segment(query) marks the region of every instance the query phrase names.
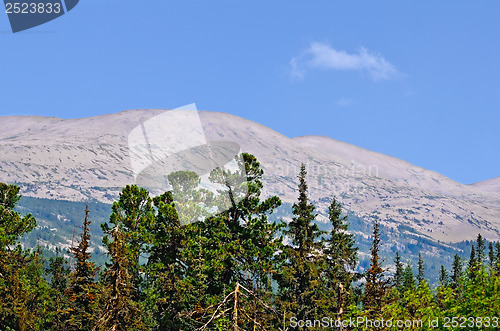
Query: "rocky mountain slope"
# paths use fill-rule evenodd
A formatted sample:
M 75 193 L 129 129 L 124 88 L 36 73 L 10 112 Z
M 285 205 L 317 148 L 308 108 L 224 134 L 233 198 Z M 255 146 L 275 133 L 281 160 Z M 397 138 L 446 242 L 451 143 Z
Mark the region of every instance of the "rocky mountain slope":
M 500 177 L 496 177 L 496 178 L 491 179 L 476 183 L 472 184 L 470 184 L 470 187 L 475 188 L 473 189 L 485 192 L 500 193 Z
M 470 185 L 464 185 L 453 181 L 440 174 L 420 168 L 398 159 L 370 151 L 326 137 L 306 136 L 291 139 L 257 123 L 230 114 L 211 112 L 198 112 L 207 141 L 236 142 L 244 152 L 255 154 L 265 169 L 265 195 L 276 194 L 288 203 L 296 200 L 296 178 L 301 162 L 306 164 L 311 197 L 322 212 L 334 196 L 340 200 L 346 209 L 365 219 L 379 217 L 382 223 L 393 228 L 403 225 L 408 226 L 429 239 L 453 242 L 472 239 L 480 232 L 489 240 L 500 239 L 500 178 Z M 0 181 L 20 184 L 24 196 L 75 201 L 95 200 L 110 202 L 116 198 L 122 187 L 135 182 L 128 139 L 129 133 L 147 120 L 164 113 L 166 110 L 131 110 L 114 114 L 82 119 L 66 119 L 29 116 L 0 117 Z

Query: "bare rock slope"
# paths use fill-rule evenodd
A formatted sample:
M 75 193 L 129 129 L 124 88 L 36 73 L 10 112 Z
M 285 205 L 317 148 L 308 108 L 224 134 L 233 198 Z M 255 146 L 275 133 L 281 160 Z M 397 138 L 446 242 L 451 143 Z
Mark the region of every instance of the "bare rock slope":
M 296 178 L 301 163 L 306 163 L 311 197 L 323 212 L 334 195 L 342 202 L 345 208 L 364 218 L 378 217 L 386 225 L 394 227 L 404 224 L 432 239 L 450 242 L 473 239 L 479 231 L 488 239 L 496 240 L 500 239 L 500 178 L 470 185 L 463 185 L 435 172 L 420 168 L 401 160 L 364 149 L 326 137 L 308 136 L 291 139 L 257 123 L 230 114 L 211 112 L 199 112 L 200 118 L 207 140 L 224 140 L 238 143 L 243 151 L 255 154 L 265 169 L 265 195 L 279 195 L 285 202 L 294 202 L 296 198 Z M 105 202 L 115 199 L 124 185 L 134 183 L 127 135 L 142 122 L 166 111 L 164 110 L 131 110 L 113 114 L 81 119 L 65 119 L 29 116 L 0 117 L 0 181 L 19 184 L 25 196 L 81 201 L 92 198 Z

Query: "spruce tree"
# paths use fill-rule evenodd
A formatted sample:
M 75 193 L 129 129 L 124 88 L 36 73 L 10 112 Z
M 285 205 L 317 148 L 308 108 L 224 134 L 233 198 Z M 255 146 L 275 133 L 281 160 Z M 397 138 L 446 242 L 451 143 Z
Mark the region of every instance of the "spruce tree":
M 50 257 L 48 267 L 44 270 L 50 277 L 50 281 L 51 287 L 59 293 L 63 294 L 66 289 L 70 272 L 68 265 L 68 261 L 64 257 L 60 255 L 61 251 L 57 246 L 55 251 L 56 257 Z
M 327 300 L 338 303 L 329 309 L 333 312 L 341 319 L 345 308 L 349 303 L 352 298 L 349 297 L 351 285 L 354 278 L 354 270 L 358 261 L 357 254 L 358 249 L 355 245 L 355 238 L 353 234 L 348 233 L 348 220 L 346 215 L 342 216 L 342 208 L 340 203 L 333 199 L 328 209 L 329 220 L 332 226 L 328 240 L 326 242 L 325 254 L 326 262 L 326 285 L 331 294 Z
M 288 226 L 288 229 L 284 232 L 291 238 L 292 243 L 300 257 L 304 259 L 320 247 L 317 240 L 322 234 L 318 227 L 314 222 L 317 215 L 315 212 L 315 206 L 309 202 L 307 195 L 307 188 L 306 178 L 307 172 L 303 163 L 300 168 L 299 179 L 299 184 L 298 188 L 299 192 L 298 202 L 294 203 L 292 212 L 294 216 Z
M 394 285 L 399 292 L 401 293 L 403 288 L 404 265 L 401 261 L 401 256 L 400 258 L 399 252 L 396 252 L 395 258 L 394 263 L 395 261 L 395 268 L 396 268 L 394 276 Z
M 149 250 L 149 258 L 147 264 L 147 291 L 146 296 L 152 300 L 150 309 L 153 311 L 153 318 L 160 329 L 179 330 L 181 327 L 179 320 L 179 313 L 186 308 L 186 304 L 189 300 L 187 293 L 180 293 L 179 284 L 182 278 L 185 278 L 185 265 L 190 263 L 182 259 L 182 251 L 185 245 L 186 236 L 180 224 L 174 204 L 172 195 L 169 191 L 159 196 L 154 198 L 154 204 L 157 210 L 154 224 L 151 234 L 151 246 Z M 203 284 L 205 280 L 201 276 L 196 282 Z
M 318 317 L 321 304 L 325 296 L 321 275 L 321 255 L 322 243 L 317 241 L 323 233 L 314 222 L 316 217 L 314 205 L 309 202 L 307 195 L 306 171 L 304 163 L 300 168 L 298 189 L 299 193 L 298 201 L 293 206 L 292 212 L 294 216 L 284 232 L 290 238 L 291 244 L 287 245 L 283 252 L 285 261 L 277 278 L 279 286 L 279 299 L 282 311 L 290 312 L 299 319 L 304 319 Z
M 67 328 L 71 330 L 90 330 L 94 327 L 96 311 L 98 303 L 97 292 L 97 285 L 95 281 L 97 270 L 93 262 L 90 262 L 90 255 L 89 251 L 90 241 L 90 231 L 89 226 L 91 222 L 88 217 L 90 212 L 86 205 L 82 234 L 77 246 L 69 248 L 75 260 L 74 270 L 69 276 L 68 287 L 65 294 L 69 299 L 69 307 L 64 314 L 67 318 Z
M 417 279 L 419 287 L 421 285 L 422 285 L 425 280 L 425 268 L 423 258 L 421 254 L 422 253 L 419 253 L 418 262 L 418 272 Z
M 205 242 L 206 246 L 203 250 L 208 256 L 207 263 L 213 262 L 225 266 L 219 271 L 214 269 L 212 265 L 207 266 L 211 284 L 208 290 L 217 288 L 212 286 L 219 284 L 219 293 L 232 289 L 236 290 L 237 284 L 251 293 L 251 297 L 242 296 L 239 300 L 243 307 L 248 307 L 246 311 L 247 317 L 242 319 L 239 325 L 245 329 L 270 329 L 270 320 L 276 317 L 257 302 L 265 302 L 268 306 L 272 306 L 272 276 L 278 272 L 278 252 L 282 251 L 282 241 L 278 234 L 283 225 L 275 222 L 269 222 L 268 217 L 275 209 L 281 205 L 281 200 L 273 195 L 265 200 L 261 199 L 263 170 L 256 157 L 250 154 L 242 153 L 241 157 L 235 159 L 241 169 L 245 169 L 245 173 L 228 171 L 218 168 L 211 172 L 210 180 L 215 183 L 221 184 L 225 187 L 229 202 L 230 208 L 213 217 L 206 218 L 205 222 L 199 223 L 201 229 L 205 236 Z M 221 248 L 214 254 L 211 243 L 218 244 Z M 239 316 L 243 317 L 244 309 Z
M 473 279 L 475 276 L 477 269 L 478 264 L 476 256 L 475 248 L 474 243 L 471 248 L 470 258 L 468 264 L 468 268 L 467 268 L 469 279 Z
M 195 173 L 177 172 L 168 177 L 177 192 L 168 192 L 154 200 L 157 211 L 151 235 L 152 242 L 147 271 L 151 285 L 148 291 L 154 299 L 155 312 L 154 319 L 160 329 L 179 330 L 226 325 L 228 316 L 238 312 L 237 326 L 244 329 L 269 329 L 272 322 L 276 317 L 272 309 L 264 308 L 273 306 L 271 277 L 278 272 L 277 257 L 282 245 L 278 232 L 280 224 L 268 222 L 268 216 L 282 203 L 276 196 L 261 201 L 262 178 L 263 172 L 257 159 L 252 155 L 244 153 L 235 160 L 246 173 L 228 171 L 218 168 L 210 173 L 209 180 L 226 188 L 221 196 L 213 196 L 198 187 L 199 179 Z M 203 205 L 196 202 L 205 198 L 214 199 L 209 204 L 220 209 L 218 213 L 203 220 Z M 181 212 L 185 216 L 190 215 L 191 220 L 180 221 L 177 208 L 179 203 L 187 207 Z M 238 298 L 238 310 L 228 304 L 228 294 Z M 219 315 L 222 306 L 225 313 Z M 229 201 L 219 201 L 229 197 Z M 239 295 L 241 290 L 246 294 Z
M 142 276 L 144 271 L 139 257 L 148 250 L 146 246 L 150 241 L 150 235 L 154 222 L 154 212 L 153 203 L 148 191 L 135 185 L 127 185 L 120 194 L 119 200 L 113 203 L 112 210 L 109 223 L 102 223 L 101 227 L 104 233 L 109 235 L 103 238 L 103 243 L 108 246 L 107 240 L 118 223 L 120 231 L 123 235 L 124 244 L 127 248 L 128 260 L 127 265 L 133 284 L 132 290 L 135 300 L 140 302 L 143 298 L 141 291 L 143 279 Z
M 20 330 L 36 329 L 37 315 L 39 306 L 46 298 L 43 289 L 43 278 L 41 277 L 42 263 L 39 252 L 25 249 L 19 243 L 20 237 L 34 229 L 36 225 L 36 219 L 30 214 L 23 217 L 14 210 L 21 197 L 18 186 L 0 183 L 0 329 L 5 330 L 13 329 Z
M 478 266 L 482 266 L 485 260 L 485 242 L 481 234 L 478 234 L 476 242 L 477 244 L 477 250 L 476 254 L 477 258 L 476 257 L 477 264 Z
M 45 320 L 45 328 L 50 329 L 62 329 L 67 326 L 66 318 L 65 314 L 68 310 L 69 306 L 69 299 L 65 294 L 69 280 L 69 276 L 71 271 L 68 265 L 68 261 L 62 256 L 59 248 L 56 248 L 56 256 L 50 258 L 48 267 L 45 270 L 46 275 L 50 277 L 50 293 L 52 306 L 48 309 Z
M 491 273 L 494 273 L 496 270 L 496 257 L 493 242 L 489 242 L 489 261 L 490 269 Z
M 15 185 L 8 185 L 0 182 L 0 252 L 5 254 L 9 249 L 9 247 L 13 247 L 19 243 L 19 238 L 25 234 L 28 233 L 36 227 L 36 219 L 30 214 L 23 217 L 18 213 L 13 210 L 21 198 L 19 194 L 19 187 Z
M 375 220 L 373 235 L 373 240 L 371 248 L 371 260 L 370 268 L 365 275 L 366 280 L 364 297 L 363 300 L 363 304 L 368 312 L 369 316 L 373 316 L 383 306 L 386 293 L 388 289 L 388 282 L 384 277 L 384 270 L 382 269 L 379 255 L 380 243 L 380 236 L 378 219 Z
M 451 279 L 453 288 L 457 288 L 459 286 L 460 280 L 462 276 L 463 270 L 463 266 L 461 258 L 456 254 L 455 253 L 454 260 L 452 266 L 452 277 Z
M 410 264 L 408 263 L 404 270 L 403 275 L 403 286 L 404 292 L 408 291 L 409 290 L 413 290 L 415 287 L 415 280 L 413 270 Z
M 104 272 L 103 277 L 103 281 L 104 285 L 107 290 L 104 295 L 104 299 L 105 305 L 102 314 L 97 322 L 96 329 L 101 330 L 114 330 L 118 331 L 135 330 L 147 330 L 143 320 L 144 316 L 139 302 L 135 301 L 135 296 L 138 290 L 134 288 L 133 276 L 130 271 L 135 269 L 130 268 L 130 263 L 134 263 L 132 259 L 134 255 L 129 252 L 129 243 L 127 243 L 127 235 L 120 229 L 121 223 L 116 217 L 112 218 L 113 228 L 107 230 L 105 243 L 108 249 L 108 253 L 111 263 Z
M 439 279 L 440 285 L 444 287 L 448 286 L 448 282 L 449 278 L 448 274 L 444 266 L 445 265 L 441 265 L 439 276 Z

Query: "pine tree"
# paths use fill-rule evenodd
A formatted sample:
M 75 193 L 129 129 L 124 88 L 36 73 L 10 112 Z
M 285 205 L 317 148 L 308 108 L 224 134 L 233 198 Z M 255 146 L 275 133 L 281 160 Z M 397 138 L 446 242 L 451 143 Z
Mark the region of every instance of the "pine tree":
M 268 215 L 282 203 L 276 196 L 261 201 L 262 178 L 263 172 L 257 159 L 252 155 L 244 153 L 235 160 L 246 173 L 228 171 L 218 168 L 211 172 L 209 179 L 227 189 L 220 197 L 212 196 L 197 186 L 199 179 L 195 173 L 177 172 L 168 177 L 178 192 L 168 193 L 154 199 L 157 210 L 152 236 L 151 254 L 147 269 L 152 286 L 148 293 L 152 293 L 155 303 L 154 319 L 159 328 L 174 330 L 229 325 L 228 316 L 238 312 L 237 326 L 245 329 L 268 330 L 276 314 L 265 306 L 272 307 L 272 289 L 271 276 L 277 272 L 277 252 L 281 250 L 282 244 L 278 236 L 279 224 L 268 222 Z M 209 202 L 211 206 L 222 206 L 217 214 L 199 221 L 204 217 L 202 207 L 198 202 L 213 198 Z M 191 218 L 180 221 L 177 207 L 180 202 L 186 207 L 181 213 L 185 216 Z M 231 294 L 238 299 L 238 310 L 229 305 L 228 298 Z M 223 307 L 225 314 L 219 315 L 219 309 Z M 218 199 L 230 199 L 223 203 Z
M 415 280 L 413 270 L 410 264 L 408 263 L 403 273 L 403 284 L 404 292 L 408 291 L 409 290 L 413 290 L 415 287 Z
M 64 329 L 67 325 L 65 313 L 69 310 L 69 299 L 65 294 L 69 280 L 70 270 L 67 260 L 62 256 L 59 248 L 56 248 L 56 256 L 50 258 L 48 267 L 45 268 L 45 272 L 50 278 L 50 295 L 52 304 L 48 309 L 45 320 L 44 327 L 47 329 Z
M 441 265 L 439 277 L 439 279 L 441 286 L 446 287 L 448 284 L 449 277 L 447 272 L 444 266 L 445 265 Z
M 417 279 L 419 286 L 422 285 L 425 280 L 425 268 L 423 258 L 421 254 L 422 253 L 419 253 L 418 262 L 418 272 Z
M 341 319 L 344 312 L 344 307 L 346 307 L 352 298 L 349 298 L 350 290 L 354 277 L 354 270 L 358 261 L 357 254 L 358 249 L 355 245 L 355 238 L 353 234 L 348 233 L 348 220 L 346 215 L 342 216 L 342 208 L 340 203 L 333 199 L 328 209 L 329 218 L 332 228 L 330 235 L 326 243 L 325 253 L 326 263 L 326 286 L 331 293 L 328 300 L 337 303 L 331 310 Z
M 496 258 L 493 242 L 489 242 L 489 262 L 491 274 L 492 272 L 493 274 L 496 270 L 496 261 L 495 256 Z
M 36 219 L 30 214 L 23 217 L 14 210 L 21 197 L 18 186 L 0 183 L 0 330 L 25 330 L 36 329 L 44 303 L 48 302 L 47 291 L 47 285 L 42 276 L 42 258 L 39 250 L 32 251 L 24 248 L 19 244 L 19 238 L 36 227 Z
M 477 251 L 476 253 L 477 257 L 476 259 L 478 266 L 482 266 L 485 260 L 485 242 L 481 234 L 478 234 L 476 242 L 477 242 Z
M 246 311 L 247 317 L 242 319 L 240 325 L 245 329 L 268 329 L 272 320 L 276 317 L 270 310 L 266 309 L 259 302 L 272 306 L 272 275 L 278 272 L 278 257 L 277 252 L 282 251 L 282 241 L 278 234 L 283 225 L 268 221 L 268 215 L 281 205 L 281 200 L 274 196 L 262 200 L 261 196 L 263 171 L 257 159 L 251 154 L 244 153 L 235 159 L 241 169 L 245 169 L 244 173 L 227 171 L 218 168 L 211 172 L 210 180 L 215 183 L 222 184 L 226 189 L 226 196 L 229 196 L 229 208 L 214 217 L 210 217 L 204 222 L 199 224 L 206 237 L 207 245 L 214 239 L 224 248 L 216 252 L 215 264 L 221 263 L 224 267 L 221 271 L 213 270 L 213 266 L 208 266 L 208 271 L 217 277 L 210 277 L 213 284 L 219 284 L 219 290 L 236 289 L 237 284 L 251 292 L 253 296 L 247 297 L 242 296 L 239 300 L 242 306 L 255 307 Z M 205 253 L 212 255 L 213 249 L 204 248 Z M 208 290 L 215 288 L 208 285 Z M 205 259 L 210 263 L 210 259 Z
M 148 191 L 135 185 L 127 185 L 120 194 L 119 200 L 113 203 L 112 210 L 110 217 L 110 224 L 106 223 L 100 224 L 103 232 L 110 235 L 118 223 L 120 231 L 124 236 L 124 244 L 127 248 L 127 267 L 132 278 L 133 285 L 132 289 L 134 300 L 140 302 L 143 298 L 141 291 L 143 279 L 141 275 L 145 272 L 138 258 L 147 251 L 146 245 L 150 242 L 150 233 L 154 223 L 154 212 L 153 203 Z M 103 237 L 103 243 L 108 246 L 108 236 Z
M 395 261 L 394 259 L 395 264 L 395 268 L 396 268 L 394 276 L 394 285 L 398 290 L 401 294 L 403 286 L 404 267 L 400 257 L 399 252 L 396 252 Z
M 49 264 L 45 271 L 50 277 L 51 281 L 50 280 L 51 287 L 59 293 L 63 294 L 67 286 L 70 270 L 68 266 L 68 261 L 64 257 L 60 255 L 61 251 L 57 246 L 55 252 L 57 256 L 49 258 Z
M 4 253 L 9 250 L 9 247 L 12 247 L 18 244 L 19 238 L 25 234 L 28 233 L 36 227 L 36 219 L 30 214 L 23 217 L 18 213 L 13 210 L 21 198 L 19 194 L 19 187 L 15 185 L 8 185 L 0 182 L 0 252 Z
M 67 323 L 67 328 L 71 330 L 91 330 L 95 322 L 95 317 L 98 303 L 97 292 L 97 285 L 95 281 L 97 270 L 93 262 L 90 262 L 90 255 L 89 251 L 90 241 L 90 231 L 89 226 L 91 222 L 88 218 L 89 214 L 88 206 L 86 206 L 81 238 L 77 246 L 69 248 L 75 260 L 75 268 L 69 277 L 68 287 L 65 294 L 69 299 L 69 307 L 64 314 L 68 318 Z
M 304 164 L 302 164 L 300 170 L 299 177 L 299 194 L 298 201 L 293 206 L 293 214 L 294 216 L 289 224 L 287 231 L 285 232 L 291 239 L 296 250 L 300 257 L 304 259 L 308 255 L 312 253 L 320 247 L 316 240 L 322 235 L 322 233 L 314 222 L 317 215 L 314 212 L 315 208 L 313 204 L 309 203 L 307 195 L 307 188 L 306 177 L 307 173 Z
M 460 280 L 462 276 L 463 270 L 463 265 L 461 259 L 458 255 L 459 254 L 455 254 L 454 259 L 452 266 L 452 280 L 451 278 L 453 288 L 457 288 L 459 286 Z
M 320 254 L 322 246 L 318 240 L 323 233 L 314 222 L 316 217 L 314 205 L 309 202 L 307 195 L 306 170 L 302 163 L 299 175 L 299 194 L 298 201 L 294 203 L 292 212 L 294 216 L 284 232 L 290 238 L 291 244 L 284 249 L 284 263 L 280 273 L 277 277 L 279 288 L 279 299 L 282 311 L 290 312 L 300 319 L 314 318 L 320 315 L 321 305 L 325 295 L 321 278 Z
M 383 306 L 386 293 L 388 289 L 388 281 L 384 279 L 384 271 L 381 266 L 380 256 L 379 258 L 380 240 L 379 227 L 378 218 L 375 222 L 373 234 L 373 240 L 371 248 L 371 262 L 370 269 L 366 272 L 365 279 L 366 277 L 365 291 L 363 300 L 363 304 L 371 317 Z
M 468 273 L 468 275 L 470 279 L 473 279 L 477 270 L 478 262 L 476 256 L 475 250 L 475 246 L 473 245 L 472 244 L 470 258 L 468 264 L 468 269 L 467 267 Z
M 108 290 L 104 296 L 105 304 L 102 314 L 97 322 L 96 328 L 99 330 L 114 330 L 118 331 L 135 330 L 146 330 L 143 320 L 143 315 L 140 304 L 134 300 L 137 289 L 134 288 L 133 277 L 130 271 L 131 269 L 129 265 L 131 262 L 130 258 L 134 254 L 130 254 L 126 234 L 121 230 L 118 218 L 112 218 L 113 228 L 108 230 L 106 236 L 111 236 L 112 242 L 108 238 L 105 242 L 108 249 L 108 253 L 111 263 L 105 271 L 103 277 L 103 282 Z
M 176 330 L 180 329 L 178 314 L 186 308 L 186 304 L 189 300 L 187 293 L 180 293 L 179 284 L 184 277 L 185 265 L 189 263 L 182 260 L 182 252 L 186 238 L 185 233 L 181 227 L 174 204 L 172 195 L 169 191 L 159 196 L 154 198 L 154 204 L 157 210 L 154 224 L 151 234 L 151 246 L 149 250 L 149 257 L 146 271 L 148 276 L 147 281 L 147 291 L 146 296 L 152 299 L 150 310 L 154 312 L 153 317 L 156 323 L 160 329 Z M 204 284 L 204 279 L 200 276 L 197 283 Z

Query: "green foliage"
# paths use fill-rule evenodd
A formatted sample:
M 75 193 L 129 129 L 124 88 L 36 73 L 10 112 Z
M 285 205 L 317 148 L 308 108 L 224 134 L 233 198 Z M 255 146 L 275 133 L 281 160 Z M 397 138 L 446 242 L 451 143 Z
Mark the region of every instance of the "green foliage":
M 90 220 L 87 208 L 80 239 L 71 250 L 73 263 L 70 268 L 63 252 L 58 250 L 48 261 L 44 261 L 41 249 L 29 250 L 19 245 L 20 238 L 32 235 L 37 220 L 31 215 L 22 216 L 14 210 L 20 199 L 18 186 L 0 184 L 0 330 L 279 330 L 290 329 L 290 318 L 309 319 L 328 317 L 333 319 L 380 318 L 396 320 L 422 320 L 423 324 L 410 326 L 407 330 L 456 330 L 464 328 L 444 327 L 445 318 L 490 317 L 490 325 L 475 323 L 466 330 L 498 330 L 492 322 L 500 310 L 500 242 L 486 242 L 479 233 L 476 241 L 459 243 L 449 249 L 448 263 L 433 271 L 428 261 L 437 262 L 428 252 L 440 247 L 423 239 L 417 244 L 406 245 L 401 253 L 393 247 L 395 271 L 391 279 L 382 266 L 385 252 L 381 250 L 391 239 L 412 238 L 412 233 L 400 227 L 398 234 L 376 222 L 369 241 L 349 228 L 365 231 L 369 225 L 353 215 L 345 215 L 339 202 L 333 199 L 328 210 L 329 234 L 315 223 L 315 206 L 308 200 L 305 167 L 300 168 L 297 203 L 283 206 L 277 197 L 261 198 L 263 170 L 254 155 L 245 154 L 236 160 L 246 171 L 243 182 L 241 173 L 215 169 L 208 178 L 222 189 L 216 194 L 200 187 L 200 178 L 193 172 L 177 172 L 167 176 L 174 189 L 152 199 L 146 190 L 133 186 L 126 186 L 112 209 L 109 222 L 102 226 L 109 262 L 100 274 L 91 259 Z M 358 262 L 358 246 L 367 247 L 371 238 L 370 260 L 364 259 Z M 293 218 L 289 224 L 280 223 L 278 218 L 285 215 L 290 208 Z M 364 287 L 359 285 L 356 268 L 363 270 L 366 281 Z M 426 279 L 432 271 L 440 276 L 436 287 Z M 418 262 L 406 260 L 410 254 L 420 253 Z M 438 318 L 438 328 L 429 327 L 428 322 Z M 452 257 L 457 247 L 466 253 Z M 410 263 L 418 267 L 416 278 Z M 470 251 L 470 260 L 461 258 Z M 360 330 L 374 329 L 363 325 Z M 82 211 L 77 208 L 72 218 Z
M 444 287 L 446 287 L 447 286 L 449 281 L 449 277 L 448 273 L 443 265 L 441 265 L 440 274 L 440 279 L 439 277 L 440 285 Z
M 14 185 L 8 185 L 0 182 L 0 251 L 5 251 L 8 247 L 17 244 L 21 236 L 29 232 L 35 228 L 36 224 L 36 220 L 31 214 L 21 217 L 14 209 L 21 197 L 18 195 L 19 191 L 19 187 Z
M 36 225 L 36 220 L 29 214 L 23 218 L 13 210 L 20 199 L 19 192 L 19 187 L 0 183 L 0 306 L 0 329 L 10 329 L 19 330 L 38 329 L 40 322 L 40 316 L 44 313 L 45 305 L 50 304 L 47 283 L 43 277 L 42 266 L 43 262 L 39 250 L 32 251 L 23 249 L 19 243 L 19 237 L 32 230 Z
M 89 214 L 88 205 L 85 210 L 85 218 L 83 224 L 83 230 L 80 241 L 76 247 L 71 247 L 70 249 L 75 260 L 75 267 L 73 272 L 69 276 L 68 286 L 65 294 L 69 300 L 68 308 L 62 313 L 68 317 L 66 327 L 70 330 L 91 330 L 95 323 L 98 305 L 97 293 L 98 293 L 97 285 L 95 281 L 97 270 L 94 263 L 90 262 L 89 244 L 90 240 L 89 225 L 91 223 L 88 218 Z
M 379 226 L 377 218 L 375 221 L 373 235 L 373 241 L 371 251 L 371 264 L 370 269 L 366 272 L 365 277 L 366 281 L 363 302 L 364 307 L 367 311 L 368 316 L 372 317 L 376 315 L 384 304 L 386 295 L 389 287 L 389 283 L 387 279 L 385 279 L 384 271 L 381 266 L 381 262 L 379 256 L 380 241 Z
M 137 187 L 136 185 L 127 185 L 122 191 L 117 201 L 113 205 L 109 223 L 100 224 L 105 235 L 103 238 L 103 243 L 108 249 L 108 255 L 110 258 L 114 255 L 109 254 L 110 250 L 110 235 L 119 229 L 120 233 L 123 233 L 123 243 L 126 247 L 128 273 L 132 279 L 133 284 L 132 291 L 135 299 L 139 301 L 140 290 L 143 280 L 141 274 L 143 272 L 140 260 L 141 254 L 147 252 L 147 247 L 150 243 L 150 232 L 154 225 L 154 214 L 153 201 L 146 189 Z
M 425 280 L 425 270 L 424 261 L 422 256 L 420 252 L 419 254 L 418 265 L 418 269 L 417 280 L 419 285 L 421 285 Z
M 451 284 L 452 288 L 459 288 L 463 273 L 463 264 L 461 259 L 456 253 L 454 257 Z
M 210 180 L 226 188 L 218 198 L 198 187 L 199 179 L 196 174 L 189 172 L 178 172 L 168 177 L 177 193 L 168 192 L 153 200 L 157 211 L 154 226 L 151 232 L 151 244 L 146 272 L 148 281 L 147 293 L 151 300 L 148 304 L 152 307 L 154 323 L 160 329 L 176 330 L 200 327 L 207 323 L 212 326 L 221 327 L 228 324 L 228 316 L 235 313 L 235 308 L 228 304 L 228 295 L 237 290 L 237 284 L 248 292 L 238 300 L 243 312 L 247 306 L 256 307 L 248 317 L 241 313 L 237 323 L 240 327 L 256 324 L 258 315 L 261 327 L 268 324 L 274 317 L 272 311 L 264 307 L 272 305 L 270 301 L 272 290 L 271 276 L 277 272 L 277 260 L 275 254 L 281 247 L 281 238 L 277 236 L 280 225 L 268 222 L 268 217 L 281 203 L 275 196 L 262 201 L 260 197 L 262 185 L 261 179 L 263 172 L 254 156 L 243 153 L 243 157 L 236 160 L 246 171 L 246 187 L 242 188 L 240 180 L 243 174 L 215 169 L 210 175 Z M 219 213 L 200 221 L 206 199 L 219 208 Z M 179 202 L 186 208 L 181 210 L 184 218 L 188 214 L 192 219 L 179 220 Z M 226 314 L 218 315 L 218 308 L 223 306 L 228 309 Z M 215 200 L 229 196 L 229 203 Z
M 333 199 L 328 209 L 329 220 L 332 225 L 332 229 L 325 246 L 325 272 L 324 270 L 325 291 L 327 294 L 327 299 L 325 304 L 328 308 L 329 312 L 333 313 L 338 319 L 342 319 L 345 307 L 349 306 L 352 302 L 352 297 L 349 292 L 356 275 L 354 271 L 358 261 L 357 253 L 359 248 L 355 246 L 355 239 L 354 235 L 348 232 L 349 225 L 348 220 L 346 215 L 342 216 L 342 208 L 339 202 Z
M 136 270 L 130 267 L 130 263 L 135 263 L 135 256 L 129 252 L 130 243 L 127 243 L 127 235 L 120 229 L 121 223 L 117 216 L 112 219 L 113 228 L 106 234 L 113 240 L 107 242 L 111 263 L 105 271 L 103 275 L 103 282 L 107 290 L 104 295 L 104 307 L 102 314 L 97 322 L 97 330 L 145 330 L 147 329 L 143 322 L 143 312 L 140 304 L 137 300 L 137 289 L 133 287 L 133 276 L 129 270 Z
M 307 195 L 306 170 L 303 163 L 299 174 L 299 184 L 298 188 L 299 194 L 298 200 L 292 207 L 294 216 L 284 232 L 292 242 L 284 248 L 282 255 L 283 262 L 280 273 L 275 276 L 279 286 L 279 304 L 281 309 L 300 320 L 320 318 L 327 294 L 324 290 L 324 284 L 321 277 L 323 269 L 324 258 L 321 253 L 324 247 L 323 242 L 318 240 L 323 233 L 313 221 L 315 220 L 314 205 L 309 202 Z M 333 221 L 340 223 L 338 219 Z
M 394 282 L 393 284 L 398 291 L 402 293 L 403 285 L 403 280 L 404 272 L 403 263 L 401 262 L 401 258 L 398 251 L 397 253 L 396 251 L 395 259 L 394 261 L 396 270 L 394 274 Z

